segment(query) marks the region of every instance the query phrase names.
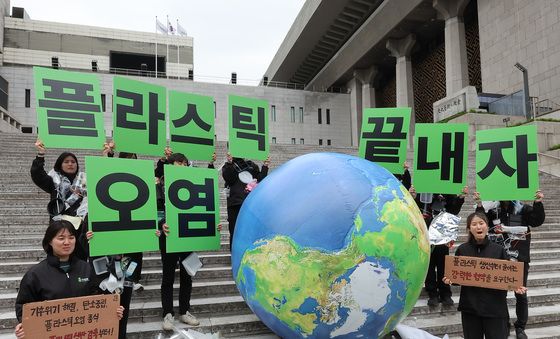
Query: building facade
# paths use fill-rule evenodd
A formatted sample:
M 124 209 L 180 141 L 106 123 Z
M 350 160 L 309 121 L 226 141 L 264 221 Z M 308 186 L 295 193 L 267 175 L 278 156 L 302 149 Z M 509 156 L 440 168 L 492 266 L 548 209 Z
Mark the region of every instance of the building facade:
M 347 120 L 350 96 L 344 93 L 338 94 L 260 86 L 244 86 L 232 84 L 221 84 L 193 81 L 193 38 L 61 23 L 32 20 L 23 8 L 13 8 L 11 17 L 6 14 L 10 12 L 8 1 L 1 1 L 4 35 L 0 75 L 7 90 L 6 96 L 2 96 L 5 107 L 0 110 L 23 133 L 37 133 L 33 73 L 33 66 L 49 67 L 78 72 L 94 72 L 99 76 L 106 132 L 110 136 L 112 132 L 112 110 L 113 76 L 123 76 L 163 86 L 169 89 L 213 97 L 215 104 L 215 127 L 217 141 L 225 141 L 228 137 L 228 98 L 230 94 L 265 100 L 269 102 L 269 135 L 272 143 L 350 146 L 350 126 Z M 157 71 L 155 53 L 157 48 Z

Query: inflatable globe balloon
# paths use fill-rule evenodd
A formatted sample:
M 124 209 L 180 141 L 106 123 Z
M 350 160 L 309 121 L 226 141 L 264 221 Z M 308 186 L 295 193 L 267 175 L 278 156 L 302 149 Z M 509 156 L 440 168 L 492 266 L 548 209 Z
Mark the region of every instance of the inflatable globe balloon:
M 232 264 L 234 279 L 241 294 L 251 309 L 270 329 L 283 338 L 378 338 L 391 331 L 411 310 L 419 297 L 429 262 L 430 248 L 425 224 L 416 203 L 396 178 L 382 167 L 361 158 L 333 153 L 313 153 L 295 158 L 275 170 L 252 191 L 244 202 L 238 217 L 233 241 Z

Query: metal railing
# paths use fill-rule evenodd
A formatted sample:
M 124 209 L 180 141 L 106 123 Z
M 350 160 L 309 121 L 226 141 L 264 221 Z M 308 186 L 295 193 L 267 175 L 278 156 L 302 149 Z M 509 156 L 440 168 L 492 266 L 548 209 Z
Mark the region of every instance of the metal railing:
M 560 105 L 553 101 L 549 99 L 538 100 L 538 98 L 534 98 L 536 99 L 533 103 L 533 108 L 536 116 L 544 115 L 545 114 L 558 110 L 560 110 Z

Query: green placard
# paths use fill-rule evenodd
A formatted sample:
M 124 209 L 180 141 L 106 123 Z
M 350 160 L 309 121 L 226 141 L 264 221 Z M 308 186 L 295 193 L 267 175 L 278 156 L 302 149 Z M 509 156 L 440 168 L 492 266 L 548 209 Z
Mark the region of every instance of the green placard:
M 450 123 L 444 124 L 422 123 L 415 124 L 415 132 L 414 147 L 415 151 L 414 172 L 414 187 L 418 193 L 427 193 L 460 194 L 463 188 L 467 183 L 468 145 L 468 124 L 454 124 Z
M 359 156 L 376 163 L 394 174 L 403 174 L 403 165 L 406 160 L 407 144 L 407 140 L 409 129 L 411 109 L 407 107 L 403 108 L 366 108 L 363 112 L 362 124 L 359 147 Z
M 169 227 L 169 232 L 166 245 L 167 252 L 181 252 L 215 250 L 220 249 L 220 232 L 216 229 L 219 222 L 219 209 L 218 172 L 214 169 L 209 169 L 169 165 L 164 165 L 166 198 L 166 222 Z
M 536 191 L 539 187 L 537 130 L 534 124 L 525 126 L 476 131 L 476 189 L 480 194 L 481 200 L 533 200 Z
M 158 156 L 162 155 L 166 146 L 166 123 L 165 119 L 166 105 L 166 91 L 165 87 L 155 85 L 120 77 L 113 77 L 113 84 L 114 92 L 113 109 L 114 141 L 117 150 L 127 152 Z
M 36 108 L 39 137 L 47 148 L 68 148 L 70 144 L 72 148 L 93 149 L 102 149 L 105 137 L 99 80 L 95 74 L 72 72 L 40 67 L 33 67 L 36 99 L 37 103 Z
M 170 146 L 173 152 L 183 153 L 189 160 L 199 160 L 210 161 L 215 150 L 214 135 L 214 117 L 215 115 L 214 102 L 212 97 L 198 95 L 175 91 L 169 91 L 169 116 Z
M 88 189 L 88 228 L 95 233 L 90 242 L 90 252 L 92 256 L 117 254 L 158 250 L 159 246 L 158 240 L 155 234 L 157 227 L 157 212 L 153 161 L 145 160 L 87 156 L 85 160 Z
M 231 95 L 229 95 L 229 152 L 235 157 L 263 160 L 267 158 L 269 153 L 268 122 L 269 106 L 267 101 Z

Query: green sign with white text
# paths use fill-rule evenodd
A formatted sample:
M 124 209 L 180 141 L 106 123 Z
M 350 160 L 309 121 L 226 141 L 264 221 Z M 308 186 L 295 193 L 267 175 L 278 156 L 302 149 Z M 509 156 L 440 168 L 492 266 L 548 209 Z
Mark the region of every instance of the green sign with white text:
M 173 152 L 183 153 L 189 160 L 199 160 L 210 161 L 215 150 L 214 135 L 214 117 L 215 115 L 214 102 L 212 97 L 198 95 L 176 91 L 169 91 L 169 114 L 170 146 Z
M 482 130 L 476 132 L 476 189 L 480 194 L 481 200 L 532 200 L 539 186 L 538 167 L 538 151 L 537 130 L 535 125 L 529 125 L 516 127 Z
M 117 150 L 126 152 L 157 156 L 161 156 L 166 146 L 166 91 L 165 87 L 155 85 L 125 78 L 115 76 L 113 79 L 113 86 L 114 92 L 113 99 L 113 110 L 114 114 L 113 119 L 114 133 L 113 137 L 115 144 Z
M 105 141 L 104 125 L 99 80 L 97 75 L 79 72 L 71 72 L 34 66 L 33 70 L 35 87 L 37 120 L 39 137 L 47 148 L 65 148 L 102 149 Z
M 219 221 L 218 171 L 214 169 L 209 169 L 169 165 L 164 165 L 166 200 L 165 206 L 166 210 L 166 223 L 169 227 L 169 234 L 166 239 L 166 249 L 168 253 L 182 252 L 216 250 L 220 249 L 220 233 L 217 228 Z
M 90 255 L 95 256 L 159 250 L 159 244 L 155 233 L 157 229 L 157 217 L 156 196 L 154 178 L 154 166 L 153 161 L 145 160 L 87 156 L 85 160 L 88 189 L 88 229 L 94 233 L 94 237 L 90 241 Z
M 231 95 L 229 95 L 229 152 L 235 157 L 247 158 L 260 160 L 264 160 L 268 157 L 269 151 L 268 126 L 268 117 L 269 107 L 268 102 L 264 100 L 254 99 Z
M 414 147 L 415 151 L 414 172 L 414 187 L 418 193 L 460 194 L 463 188 L 467 183 L 468 150 L 468 124 L 456 124 L 448 123 L 444 124 L 424 123 L 419 123 L 415 125 L 415 140 Z
M 394 174 L 403 174 L 403 165 L 406 160 L 407 144 L 407 140 L 409 129 L 411 109 L 406 107 L 404 108 L 367 108 L 363 110 L 362 124 L 359 147 L 359 156 L 365 159 L 376 163 Z

